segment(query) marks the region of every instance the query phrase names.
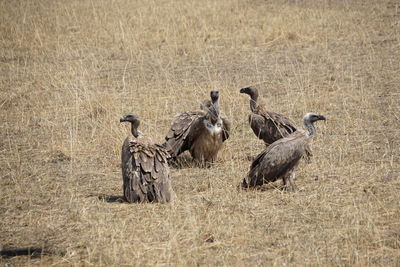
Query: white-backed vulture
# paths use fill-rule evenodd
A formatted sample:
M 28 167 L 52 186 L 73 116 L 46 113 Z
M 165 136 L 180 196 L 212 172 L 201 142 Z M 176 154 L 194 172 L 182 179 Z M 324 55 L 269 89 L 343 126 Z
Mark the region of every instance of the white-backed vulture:
M 128 136 L 123 143 L 121 155 L 123 183 L 123 192 L 124 196 L 128 202 L 158 202 L 163 203 L 171 201 L 174 195 L 170 179 L 170 172 L 167 160 L 170 157 L 168 153 L 161 145 L 153 144 L 150 139 L 143 135 L 138 129 L 140 122 L 137 115 L 127 115 L 120 119 L 120 122 L 130 122 L 132 135 Z
M 266 149 L 257 156 L 252 163 L 249 171 L 241 186 L 245 188 L 252 187 L 262 186 L 264 183 L 273 182 L 282 177 L 285 187 L 294 191 L 295 189 L 293 169 L 297 166 L 301 158 L 307 155 L 308 144 L 310 140 L 316 133 L 314 122 L 320 120 L 325 120 L 324 116 L 313 113 L 309 113 L 304 116 L 303 122 L 307 129 L 307 131 L 299 130 L 284 138 L 278 140 L 266 147 Z
M 267 111 L 263 105 L 258 105 L 257 101 L 258 97 L 258 89 L 253 86 L 249 87 L 240 89 L 240 93 L 248 94 L 250 97 L 250 108 L 252 113 L 249 116 L 249 123 L 254 133 L 258 138 L 263 140 L 267 144 L 265 145 L 271 144 L 277 140 L 289 135 L 296 131 L 297 127 L 294 122 L 285 116 L 274 112 Z
M 175 118 L 171 127 L 165 139 L 166 139 L 164 146 L 170 154 L 172 158 L 175 158 L 186 150 L 189 150 L 193 158 L 201 162 L 212 162 L 216 159 L 218 152 L 221 148 L 224 141 L 229 138 L 230 126 L 230 122 L 225 118 L 220 116 L 219 105 L 219 91 L 211 91 L 211 105 L 209 101 L 203 101 L 201 108 L 204 110 L 192 112 L 185 112 L 179 115 Z

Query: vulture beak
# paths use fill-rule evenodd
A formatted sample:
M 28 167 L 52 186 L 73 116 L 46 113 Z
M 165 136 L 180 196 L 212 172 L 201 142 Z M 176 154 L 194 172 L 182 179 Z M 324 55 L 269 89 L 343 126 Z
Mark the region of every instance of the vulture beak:
M 132 121 L 130 120 L 136 116 L 134 115 L 128 115 L 130 114 L 126 115 L 121 118 L 120 117 L 120 122 Z
M 139 118 L 137 115 L 133 114 L 129 114 L 127 115 L 126 115 L 121 118 L 120 117 L 120 122 L 127 122 L 125 121 L 132 122 L 133 122 L 140 119 Z
M 248 88 L 242 88 L 241 90 L 240 88 L 240 93 L 245 93 L 245 90 Z
M 324 116 L 320 115 L 318 117 L 319 120 L 326 120 L 326 118 Z

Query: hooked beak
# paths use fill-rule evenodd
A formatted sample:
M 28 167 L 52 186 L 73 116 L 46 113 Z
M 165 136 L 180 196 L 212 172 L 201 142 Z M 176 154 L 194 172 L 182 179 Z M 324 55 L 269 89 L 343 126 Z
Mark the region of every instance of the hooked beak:
M 319 115 L 318 119 L 321 120 L 326 120 L 326 118 L 324 116 L 320 115 Z
M 245 93 L 245 90 L 248 88 L 242 88 L 241 90 L 240 88 L 240 93 Z
M 127 115 L 123 116 L 121 119 L 120 117 L 120 122 L 123 122 L 130 121 L 130 118 L 133 116 L 131 115 Z

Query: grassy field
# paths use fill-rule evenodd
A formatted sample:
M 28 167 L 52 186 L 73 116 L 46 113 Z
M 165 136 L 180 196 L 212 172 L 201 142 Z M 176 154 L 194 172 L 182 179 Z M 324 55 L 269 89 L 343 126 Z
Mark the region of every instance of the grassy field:
M 21 1 L 0 0 L 0 7 L 0 251 L 31 247 L 41 249 L 46 253 L 34 256 L 2 257 L 0 263 L 14 265 L 118 266 L 139 265 L 273 265 L 400 266 L 400 74 L 400 5 L 396 0 L 314 1 L 291 0 L 151 1 L 139 0 L 55 1 L 51 0 Z M 120 169 L 120 151 L 123 140 L 129 133 L 129 125 L 119 124 L 119 118 L 126 113 L 137 113 L 142 119 L 141 130 L 158 143 L 162 143 L 175 113 L 197 109 L 201 100 L 208 97 L 210 90 L 220 90 L 221 111 L 232 121 L 232 133 L 213 168 L 186 167 L 171 170 L 173 187 L 178 200 L 170 204 L 130 204 L 114 202 L 115 198 L 122 195 L 122 181 Z M 278 182 L 257 191 L 238 191 L 237 186 L 250 167 L 249 158 L 263 150 L 262 142 L 256 139 L 246 121 L 250 110 L 247 96 L 239 94 L 239 88 L 257 84 L 268 110 L 285 114 L 300 125 L 303 114 L 313 111 L 326 116 L 328 121 L 317 124 L 317 136 L 312 142 L 313 158 L 311 164 L 301 163 L 297 171 L 297 193 L 280 191 Z

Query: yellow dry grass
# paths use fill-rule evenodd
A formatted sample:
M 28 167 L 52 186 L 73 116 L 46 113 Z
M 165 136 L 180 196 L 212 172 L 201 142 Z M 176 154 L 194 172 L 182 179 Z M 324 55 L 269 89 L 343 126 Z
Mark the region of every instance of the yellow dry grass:
M 123 266 L 134 265 L 317 265 L 364 266 L 369 265 L 400 266 L 400 182 L 399 178 L 400 76 L 400 4 L 394 0 L 341 1 L 319 0 L 308 1 L 212 0 L 147 1 L 139 0 L 55 1 L 51 0 L 9 1 L 0 1 L 0 178 L 0 250 L 31 247 L 44 248 L 48 254 L 37 257 L 2 257 L 0 262 L 15 265 Z M 120 125 L 119 118 L 126 113 L 137 113 L 142 119 L 141 130 L 161 144 L 175 113 L 196 109 L 202 99 L 207 98 L 211 89 L 220 90 L 222 112 L 232 121 L 232 131 L 218 162 L 211 168 L 186 167 L 172 170 L 172 181 L 178 200 L 170 205 L 113 203 L 113 196 L 121 196 L 120 147 L 129 130 L 128 125 Z M 287 115 L 298 123 L 306 112 L 312 111 L 325 115 L 328 120 L 317 125 L 318 133 L 312 144 L 314 157 L 311 164 L 300 164 L 297 173 L 298 192 L 288 193 L 270 186 L 261 191 L 240 192 L 236 188 L 250 165 L 248 158 L 260 152 L 264 146 L 255 137 L 247 124 L 248 98 L 238 92 L 240 88 L 257 84 L 269 109 Z

